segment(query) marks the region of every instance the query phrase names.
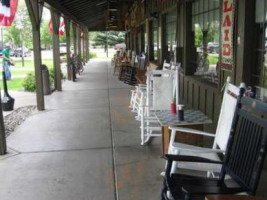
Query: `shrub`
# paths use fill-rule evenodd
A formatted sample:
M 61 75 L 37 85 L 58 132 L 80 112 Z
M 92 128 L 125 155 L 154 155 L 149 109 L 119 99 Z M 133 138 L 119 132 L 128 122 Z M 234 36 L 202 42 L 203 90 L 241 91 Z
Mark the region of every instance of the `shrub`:
M 54 68 L 49 68 L 49 75 L 50 85 L 51 87 L 54 83 Z
M 54 83 L 54 79 L 55 81 L 54 76 L 54 68 L 49 68 L 49 73 L 50 85 L 51 87 Z M 65 80 L 67 79 L 66 75 L 64 75 L 61 71 L 61 77 L 64 81 Z
M 36 89 L 35 77 L 33 73 L 28 73 L 26 77 L 23 81 L 22 85 L 26 91 L 34 92 Z
M 24 87 L 25 91 L 34 92 L 36 89 L 35 75 L 32 73 L 28 73 L 26 77 L 23 81 L 22 86 Z M 49 69 L 49 74 L 50 86 L 53 86 L 54 82 L 54 69 L 52 68 Z M 61 73 L 62 79 L 66 79 L 66 76 L 63 75 L 63 73 L 62 74 Z
M 98 55 L 94 52 L 91 52 L 90 51 L 89 56 L 90 59 L 98 57 L 96 56 Z

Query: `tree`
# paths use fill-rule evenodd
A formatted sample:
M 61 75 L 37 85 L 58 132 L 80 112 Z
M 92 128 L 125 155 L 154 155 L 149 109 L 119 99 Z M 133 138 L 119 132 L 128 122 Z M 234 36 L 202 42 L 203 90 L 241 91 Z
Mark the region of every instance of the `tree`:
M 95 45 L 98 46 L 105 47 L 106 50 L 107 48 L 107 41 L 108 39 L 108 44 L 109 46 L 113 46 L 120 43 L 124 43 L 125 41 L 125 33 L 123 32 L 119 32 L 112 31 L 108 32 L 100 32 L 90 33 L 90 36 Z
M 6 28 L 5 34 L 5 38 L 6 42 L 11 42 L 16 46 L 18 47 L 25 46 L 28 48 L 32 48 L 32 28 L 31 23 L 28 12 L 27 8 L 24 1 L 19 1 L 19 2 L 16 15 L 13 23 L 12 26 Z
M 52 45 L 52 34 L 49 33 L 49 22 L 47 21 L 43 21 L 41 25 L 41 42 L 45 47 L 45 49 L 50 49 Z

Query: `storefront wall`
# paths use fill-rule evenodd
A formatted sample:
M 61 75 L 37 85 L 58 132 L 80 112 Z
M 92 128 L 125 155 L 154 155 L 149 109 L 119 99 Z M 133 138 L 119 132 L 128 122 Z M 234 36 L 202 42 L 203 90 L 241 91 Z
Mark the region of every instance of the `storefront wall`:
M 256 0 L 252 1 L 248 0 L 223 0 L 219 1 L 209 0 L 179 0 L 181 1 L 140 1 L 140 6 L 144 6 L 141 2 L 146 2 L 145 7 L 145 17 L 139 21 L 139 28 L 141 31 L 138 38 L 134 33 L 132 39 L 140 39 L 138 51 L 145 49 L 150 61 L 158 65 L 160 70 L 164 60 L 169 58 L 169 40 L 175 40 L 176 42 L 172 49 L 175 57 L 174 61 L 182 63 L 183 72 L 181 76 L 180 88 L 182 101 L 186 106 L 201 110 L 206 114 L 214 121 L 213 125 L 205 127 L 208 130 L 214 130 L 216 126 L 220 109 L 221 97 L 221 91 L 228 76 L 232 77 L 232 83 L 238 85 L 243 82 L 250 86 L 257 83 L 250 77 L 255 63 L 255 57 L 252 51 L 253 44 L 258 43 L 252 38 L 255 38 L 255 4 Z M 168 29 L 170 21 L 169 17 L 175 11 L 177 15 L 175 35 L 175 39 L 170 39 L 173 32 Z M 207 66 L 205 63 L 207 59 L 209 71 L 214 71 L 214 74 L 208 75 L 208 79 L 203 75 L 196 74 L 201 66 L 199 62 L 202 53 L 202 66 L 203 70 Z M 227 36 L 231 38 L 231 48 L 222 48 L 223 45 L 227 46 Z M 225 34 L 228 28 L 230 31 L 230 35 Z M 227 19 L 228 11 L 232 11 Z M 203 39 L 201 41 L 197 41 L 198 37 Z M 209 27 L 213 24 L 213 30 Z M 208 39 L 204 39 L 205 33 Z M 261 73 L 266 73 L 263 69 Z M 135 46 L 134 51 L 138 47 Z M 203 72 L 207 72 L 206 68 Z M 146 30 L 142 31 L 143 27 Z M 209 22 L 208 26 L 206 22 Z
M 207 131 L 215 131 L 220 110 L 222 95 L 221 91 L 228 76 L 230 76 L 233 84 L 238 85 L 242 82 L 245 82 L 247 86 L 252 86 L 259 85 L 266 88 L 267 81 L 263 81 L 267 78 L 267 58 L 265 54 L 267 46 L 267 31 L 265 29 L 261 39 L 259 34 L 266 28 L 267 20 L 263 19 L 264 22 L 257 22 L 257 13 L 256 3 L 261 4 L 257 6 L 264 9 L 262 16 L 264 17 L 267 12 L 267 1 L 259 0 L 222 0 L 218 1 L 210 0 L 195 0 L 163 1 L 146 1 L 146 18 L 141 22 L 145 24 L 145 30 L 142 34 L 146 33 L 145 45 L 147 54 L 150 62 L 156 63 L 160 69 L 164 61 L 168 56 L 169 47 L 168 42 L 168 16 L 175 9 L 177 13 L 176 39 L 176 46 L 174 49 L 175 62 L 181 62 L 183 70 L 180 80 L 180 95 L 182 103 L 189 108 L 199 109 L 213 120 L 213 124 L 203 127 Z M 203 56 L 208 62 L 210 69 L 216 70 L 214 78 L 208 79 L 196 73 L 199 69 L 199 54 L 204 54 L 207 50 L 209 58 Z M 211 31 L 204 28 L 207 21 L 216 25 L 213 31 L 217 31 L 212 39 L 204 39 L 205 34 L 209 35 Z M 200 24 L 199 26 L 202 33 L 202 41 L 197 44 L 196 38 L 197 32 L 195 24 Z M 252 75 L 256 70 L 259 76 L 256 82 Z M 262 49 L 262 53 L 259 57 L 258 49 Z M 205 64 L 202 59 L 203 68 L 205 68 Z M 261 65 L 259 70 L 255 67 Z M 216 6 L 214 2 L 219 3 Z M 259 64 L 259 60 L 263 62 Z

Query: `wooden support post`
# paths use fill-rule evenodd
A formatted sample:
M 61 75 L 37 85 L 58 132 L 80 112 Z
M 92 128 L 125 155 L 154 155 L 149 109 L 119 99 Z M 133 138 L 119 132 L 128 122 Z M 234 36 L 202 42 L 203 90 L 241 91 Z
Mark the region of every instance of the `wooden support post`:
M 83 28 L 83 32 L 82 45 L 83 49 L 82 47 L 83 53 L 83 63 L 86 63 L 86 54 L 85 49 L 86 51 L 85 44 L 85 30 L 87 29 Z
M 73 42 L 74 54 L 77 55 L 77 24 L 73 23 L 72 22 L 73 34 Z
M 70 37 L 70 21 L 69 19 L 65 19 L 65 23 L 66 39 L 66 44 L 67 60 L 67 64 L 69 64 L 71 60 L 70 59 L 71 54 L 70 49 L 70 42 L 71 44 Z M 68 80 L 71 80 L 71 73 L 69 67 L 68 68 Z
M 41 67 L 42 61 L 41 56 L 41 52 L 40 31 L 40 27 L 42 14 L 44 2 L 43 0 L 25 0 L 25 2 L 27 6 L 31 21 L 32 25 L 33 41 L 34 61 L 35 72 L 36 86 L 37 104 L 37 108 L 40 112 L 41 111 L 45 109 L 44 97 L 43 92 L 43 87 L 42 74 Z
M 86 62 L 88 62 L 90 58 L 89 55 L 89 33 L 87 29 L 86 28 L 85 37 L 86 35 L 85 40 L 86 54 Z
M 196 71 L 195 70 L 190 64 L 193 59 L 194 59 L 194 54 L 195 56 L 196 52 L 195 50 L 194 53 L 192 48 L 194 43 L 194 34 L 192 30 L 192 3 L 190 2 L 183 1 L 182 7 L 183 25 L 183 63 L 184 71 L 185 75 L 194 75 L 192 74 Z
M 57 12 L 53 10 L 51 10 L 51 15 L 53 31 L 53 54 L 54 72 L 55 82 L 54 80 L 55 85 L 55 89 L 59 91 L 62 91 L 61 73 L 60 58 L 59 40 L 59 36 L 60 18 L 60 14 Z
M 5 154 L 7 150 L 6 141 L 5 130 L 3 116 L 2 108 L 2 104 L 0 104 L 0 155 L 4 155 Z M 1 101 L 1 94 L 0 96 L 0 103 Z
M 79 26 L 77 28 L 77 39 L 78 45 L 77 43 L 78 49 L 78 54 L 80 59 L 81 57 L 81 30 Z

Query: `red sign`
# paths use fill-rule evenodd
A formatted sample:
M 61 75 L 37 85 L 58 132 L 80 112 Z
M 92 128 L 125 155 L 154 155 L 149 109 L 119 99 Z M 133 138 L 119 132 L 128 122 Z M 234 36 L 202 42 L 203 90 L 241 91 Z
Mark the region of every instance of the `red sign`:
M 234 0 L 223 0 L 222 17 L 222 35 L 221 44 L 221 68 L 225 70 L 231 70 L 233 69 L 234 61 L 233 42 L 234 18 Z

